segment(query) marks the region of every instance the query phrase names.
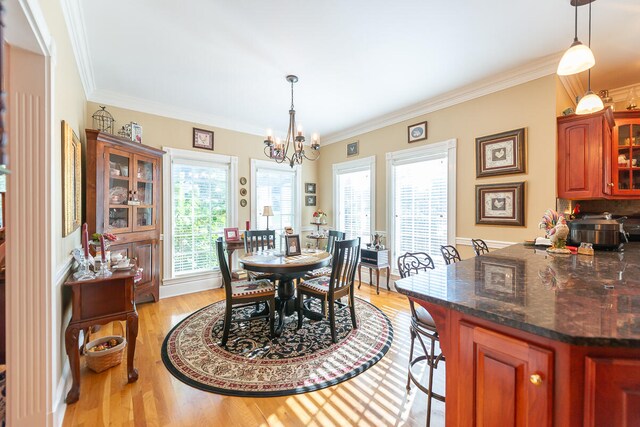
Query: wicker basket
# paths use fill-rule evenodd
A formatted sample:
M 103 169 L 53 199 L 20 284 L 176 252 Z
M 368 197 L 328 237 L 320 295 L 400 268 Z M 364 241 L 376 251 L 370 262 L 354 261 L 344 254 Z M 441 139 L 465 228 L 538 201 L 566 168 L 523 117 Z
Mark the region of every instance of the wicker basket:
M 85 347 L 86 363 L 88 368 L 97 373 L 99 373 L 108 369 L 121 363 L 124 351 L 127 344 L 126 340 L 123 336 L 117 335 L 111 335 L 96 339 L 87 343 Z M 115 338 L 118 344 L 112 348 L 100 351 L 90 351 L 90 349 L 110 340 Z M 120 325 L 121 333 L 125 333 L 120 322 L 116 322 Z

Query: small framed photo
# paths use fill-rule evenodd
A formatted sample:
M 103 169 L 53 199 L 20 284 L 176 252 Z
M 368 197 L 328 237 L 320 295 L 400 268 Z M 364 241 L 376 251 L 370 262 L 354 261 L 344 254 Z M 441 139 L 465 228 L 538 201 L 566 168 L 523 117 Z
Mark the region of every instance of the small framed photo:
M 476 185 L 476 224 L 523 226 L 525 225 L 524 213 L 525 182 L 515 182 L 513 183 Z
M 300 255 L 301 253 L 300 240 L 299 235 L 285 235 L 285 254 L 287 257 L 291 256 Z
M 359 154 L 359 141 L 357 141 L 347 144 L 347 154 L 346 152 L 347 157 L 355 156 Z
M 525 172 L 526 155 L 526 135 L 525 128 L 521 128 L 502 133 L 476 138 L 476 178 L 499 175 L 521 173 Z
M 490 299 L 514 304 L 524 306 L 525 300 L 524 277 L 526 265 L 524 260 L 519 260 L 494 256 L 475 257 L 475 270 L 480 276 L 475 285 L 475 294 Z
M 142 144 L 142 126 L 134 122 L 130 122 L 131 128 L 131 140 L 138 143 Z
M 314 183 L 305 183 L 305 193 L 311 194 L 315 194 L 316 192 L 316 184 Z
M 214 133 L 215 132 L 197 128 L 193 128 L 193 147 L 196 148 L 208 149 L 209 150 L 214 150 Z
M 311 195 L 307 195 L 306 197 L 305 195 L 305 206 L 316 206 L 316 196 Z
M 427 139 L 427 121 L 422 122 L 408 126 L 408 143 L 411 143 Z
M 240 240 L 239 232 L 239 228 L 224 228 L 224 233 L 225 241 L 236 241 Z
M 271 146 L 270 151 L 270 158 L 273 159 L 281 160 L 284 159 L 284 152 L 283 150 L 277 151 L 275 148 L 275 146 Z

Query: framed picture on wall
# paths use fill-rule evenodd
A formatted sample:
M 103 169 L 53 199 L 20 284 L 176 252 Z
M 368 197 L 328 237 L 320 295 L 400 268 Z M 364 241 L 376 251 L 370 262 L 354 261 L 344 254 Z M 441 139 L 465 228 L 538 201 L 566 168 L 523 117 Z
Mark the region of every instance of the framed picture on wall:
M 214 133 L 215 132 L 197 128 L 193 128 L 193 147 L 196 148 L 206 149 L 210 150 L 214 150 Z
M 408 143 L 412 143 L 417 141 L 426 140 L 427 138 L 427 122 L 426 121 L 408 126 Z
M 520 128 L 502 133 L 476 138 L 476 177 L 482 177 L 509 174 L 521 173 L 525 172 L 526 154 L 526 133 L 525 128 Z
M 524 214 L 525 182 L 515 182 L 513 183 L 476 185 L 476 224 L 524 226 L 525 224 Z
M 62 141 L 63 173 L 63 237 L 67 236 L 80 226 L 82 205 L 81 201 L 82 185 L 81 162 L 81 144 L 79 139 L 71 127 L 66 121 L 62 121 Z
M 316 192 L 316 184 L 314 183 L 305 183 L 305 193 L 311 194 L 315 194 Z
M 307 195 L 306 197 L 305 195 L 305 206 L 316 206 L 316 196 L 311 195 Z
M 347 157 L 355 156 L 359 154 L 359 143 L 360 142 L 357 141 L 347 144 Z

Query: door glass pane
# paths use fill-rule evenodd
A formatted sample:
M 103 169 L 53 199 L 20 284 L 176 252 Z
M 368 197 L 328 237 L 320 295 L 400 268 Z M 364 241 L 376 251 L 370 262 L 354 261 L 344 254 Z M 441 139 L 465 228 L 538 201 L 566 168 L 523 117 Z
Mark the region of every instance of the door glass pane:
M 110 152 L 109 161 L 109 175 L 112 177 L 116 176 L 129 177 L 129 163 L 130 159 L 127 157 L 111 153 Z
M 109 181 L 109 203 L 112 205 L 126 204 L 128 200 L 129 189 L 129 181 L 124 179 L 120 178 L 111 177 Z
M 629 146 L 630 144 L 630 125 L 620 125 L 618 131 L 618 145 L 621 146 Z
M 621 147 L 618 151 L 618 158 L 617 160 L 618 168 L 625 168 L 630 167 L 630 149 L 625 147 Z
M 110 208 L 109 211 L 109 224 L 108 222 L 110 228 L 120 229 L 129 227 L 129 218 L 128 220 L 129 212 L 129 208 Z
M 153 181 L 153 162 L 138 160 L 137 167 L 137 176 L 138 180 Z
M 640 125 L 633 125 L 631 128 L 631 134 L 633 138 L 633 145 L 640 146 Z
M 630 171 L 628 170 L 621 170 L 623 171 L 619 171 L 619 177 L 618 188 L 621 190 L 628 190 L 630 187 Z
M 135 195 L 142 206 L 143 205 L 153 205 L 153 183 L 149 182 L 137 182 L 137 192 Z
M 137 214 L 136 212 L 137 218 L 136 226 L 148 226 L 153 225 L 153 208 L 137 208 Z

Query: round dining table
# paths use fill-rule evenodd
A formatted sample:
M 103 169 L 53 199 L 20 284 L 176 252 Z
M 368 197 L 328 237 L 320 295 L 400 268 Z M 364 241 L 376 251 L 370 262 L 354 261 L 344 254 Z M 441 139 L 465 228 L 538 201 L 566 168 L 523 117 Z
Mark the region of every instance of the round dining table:
M 303 277 L 310 271 L 327 266 L 331 261 L 332 255 L 325 251 L 313 249 L 304 249 L 300 255 L 285 257 L 284 253 L 274 250 L 270 250 L 246 253 L 238 258 L 238 262 L 242 265 L 244 269 L 251 272 L 268 273 L 278 282 L 276 302 L 276 309 L 279 314 L 275 332 L 278 337 L 284 328 L 284 317 L 292 315 L 295 311 L 295 279 Z

